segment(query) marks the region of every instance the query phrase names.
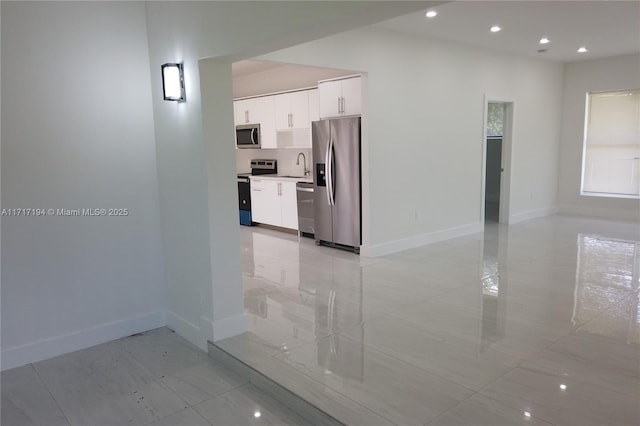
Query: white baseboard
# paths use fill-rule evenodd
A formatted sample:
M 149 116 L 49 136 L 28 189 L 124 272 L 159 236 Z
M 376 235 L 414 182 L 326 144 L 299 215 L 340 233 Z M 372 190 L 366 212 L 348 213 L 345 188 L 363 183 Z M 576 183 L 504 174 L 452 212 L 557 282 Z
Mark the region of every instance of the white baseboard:
M 552 215 L 557 213 L 559 209 L 555 206 L 550 207 L 519 213 L 513 214 L 509 216 L 509 224 L 514 224 L 529 220 L 543 217 Z
M 631 221 L 637 222 L 640 221 L 640 209 L 632 210 L 613 209 L 588 207 L 569 205 L 559 205 L 559 213 L 580 216 L 589 216 L 610 219 L 616 220 Z
M 203 335 L 200 325 L 197 325 L 189 321 L 172 311 L 167 311 L 167 326 L 181 336 L 190 342 L 199 347 L 206 350 L 206 340 Z
M 246 314 L 242 314 L 214 321 L 204 315 L 199 318 L 199 325 L 196 325 L 172 311 L 168 311 L 167 316 L 167 326 L 186 339 L 203 350 L 207 350 L 207 341 L 216 341 L 243 333 L 248 330 L 248 324 Z
M 394 253 L 450 239 L 484 231 L 484 224 L 476 223 L 474 224 L 469 224 L 434 232 L 410 237 L 379 244 L 368 246 L 361 246 L 360 252 L 361 256 L 368 257 L 377 257 Z
M 211 330 L 213 338 L 213 341 L 217 341 L 240 334 L 248 331 L 248 320 L 246 315 L 243 313 L 241 314 L 212 321 L 209 318 L 209 322 L 211 325 Z
M 84 349 L 134 334 L 165 326 L 166 322 L 165 311 L 157 311 L 106 324 L 88 328 L 74 332 L 48 338 L 35 342 L 15 347 L 8 348 L 1 351 L 1 369 L 5 370 L 40 361 L 60 355 Z

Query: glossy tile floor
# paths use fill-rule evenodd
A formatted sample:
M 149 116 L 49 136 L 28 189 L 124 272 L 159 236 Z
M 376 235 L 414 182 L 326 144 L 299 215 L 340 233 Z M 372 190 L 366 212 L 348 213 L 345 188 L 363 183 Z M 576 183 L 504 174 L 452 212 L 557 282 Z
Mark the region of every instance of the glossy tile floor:
M 212 362 L 205 353 L 168 329 L 162 328 L 11 370 L 2 372 L 1 426 L 36 425 L 54 426 L 61 425 L 99 426 L 129 425 L 195 426 L 220 425 L 279 424 L 305 425 L 309 423 L 238 376 Z
M 372 260 L 343 251 L 315 246 L 313 240 L 258 227 L 242 227 L 243 272 L 245 307 L 250 320 L 250 332 L 218 342 L 220 346 L 341 421 L 349 424 L 448 425 L 640 425 L 640 306 L 639 302 L 640 234 L 638 223 L 620 223 L 590 218 L 555 216 L 509 226 L 488 223 L 484 233 L 442 242 Z

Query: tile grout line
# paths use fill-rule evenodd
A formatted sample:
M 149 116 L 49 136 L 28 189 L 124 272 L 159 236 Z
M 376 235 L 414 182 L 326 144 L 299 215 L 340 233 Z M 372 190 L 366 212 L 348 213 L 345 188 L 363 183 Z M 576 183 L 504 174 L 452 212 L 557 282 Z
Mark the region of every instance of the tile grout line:
M 66 420 L 68 424 L 72 426 L 72 424 L 67 415 L 63 409 L 60 404 L 51 391 L 48 385 L 45 380 L 44 380 L 35 366 L 34 363 L 30 363 L 31 368 L 33 369 L 40 380 L 60 411 L 60 412 L 64 417 Z

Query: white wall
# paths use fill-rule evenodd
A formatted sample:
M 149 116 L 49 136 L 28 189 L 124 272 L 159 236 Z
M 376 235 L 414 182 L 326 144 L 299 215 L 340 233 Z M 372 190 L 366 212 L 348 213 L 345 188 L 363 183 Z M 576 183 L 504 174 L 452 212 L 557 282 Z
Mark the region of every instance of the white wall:
M 562 136 L 560 148 L 560 165 L 558 188 L 558 201 L 560 212 L 598 216 L 615 219 L 640 220 L 640 201 L 631 199 L 607 198 L 580 195 L 586 93 L 594 91 L 608 91 L 640 88 L 640 55 L 626 55 L 618 57 L 571 63 L 565 66 L 564 81 L 564 98 Z
M 2 2 L 2 208 L 127 208 L 130 213 L 125 217 L 2 217 L 2 368 L 6 369 L 164 325 L 166 299 L 157 185 L 154 134 L 144 4 L 137 2 Z
M 443 42 L 406 36 L 383 29 L 371 27 L 341 34 L 262 56 L 259 59 L 333 68 L 343 68 L 366 71 L 368 78 L 365 91 L 368 97 L 367 109 L 363 115 L 364 199 L 368 200 L 365 222 L 363 254 L 377 255 L 481 229 L 482 161 L 484 94 L 512 99 L 515 105 L 512 170 L 511 218 L 513 222 L 551 213 L 555 210 L 557 168 L 562 89 L 562 65 Z
M 329 8 L 325 2 L 183 2 L 146 2 L 149 52 L 158 159 L 158 173 L 168 287 L 168 325 L 197 345 L 206 348 L 206 340 L 216 340 L 238 332 L 243 326 L 241 295 L 236 290 L 240 288 L 240 260 L 234 151 L 231 78 L 231 62 L 307 41 L 350 28 L 421 9 L 427 2 L 333 2 Z M 173 61 L 184 62 L 187 102 L 180 104 L 161 101 L 160 64 Z M 206 88 L 205 99 L 201 99 L 201 87 Z M 214 61 L 198 61 L 204 58 L 218 58 Z

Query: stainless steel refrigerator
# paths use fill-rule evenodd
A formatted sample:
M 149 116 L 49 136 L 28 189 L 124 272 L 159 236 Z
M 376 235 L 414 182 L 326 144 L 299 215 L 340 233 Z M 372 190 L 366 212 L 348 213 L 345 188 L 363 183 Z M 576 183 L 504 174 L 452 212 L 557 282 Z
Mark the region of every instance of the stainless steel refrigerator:
M 351 249 L 358 253 L 361 245 L 361 202 L 360 117 L 351 117 L 317 121 L 312 123 L 312 131 L 314 171 L 315 243 Z

